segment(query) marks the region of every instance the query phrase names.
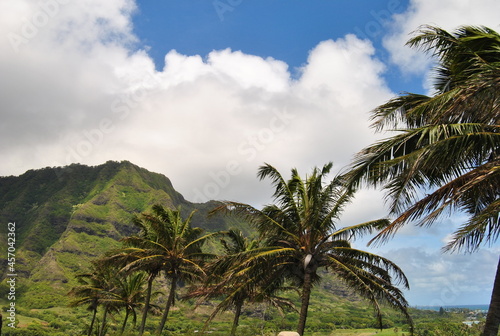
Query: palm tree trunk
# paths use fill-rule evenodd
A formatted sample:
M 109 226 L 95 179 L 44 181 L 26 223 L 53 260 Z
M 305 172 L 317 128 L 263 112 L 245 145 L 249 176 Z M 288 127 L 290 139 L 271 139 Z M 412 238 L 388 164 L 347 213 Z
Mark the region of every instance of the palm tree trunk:
M 482 336 L 497 336 L 499 328 L 500 322 L 500 258 L 498 263 L 497 270 L 494 282 L 493 290 L 490 303 L 485 325 L 484 330 Z
M 91 322 L 91 324 L 89 328 L 88 336 L 91 336 L 92 334 L 92 332 L 94 325 L 97 313 L 97 309 L 96 307 L 93 311 L 93 316 Z
M 120 330 L 120 334 L 121 336 L 124 332 L 126 325 L 129 315 L 130 311 L 129 309 L 126 309 L 126 313 L 123 324 L 122 325 L 121 332 Z
M 171 283 L 170 290 L 165 309 L 162 318 L 161 322 L 157 330 L 157 335 L 161 335 L 163 329 L 165 325 L 169 312 L 170 309 L 174 300 L 177 282 L 177 277 L 176 279 L 175 277 L 171 279 Z
M 241 301 L 236 302 L 236 309 L 232 327 L 231 331 L 230 336 L 235 336 L 236 334 L 236 330 L 238 326 L 239 322 L 239 318 L 241 314 L 243 303 L 242 299 Z
M 301 301 L 301 307 L 299 321 L 297 331 L 301 336 L 304 334 L 309 304 L 311 291 L 312 288 L 311 273 L 306 270 L 304 276 L 304 280 Z
M 142 316 L 141 323 L 139 330 L 139 336 L 142 336 L 144 332 L 145 325 L 148 312 L 150 306 L 150 302 L 152 289 L 152 284 L 155 277 L 155 276 L 152 272 L 148 277 L 147 290 L 144 307 Z
M 104 336 L 105 330 L 106 319 L 107 319 L 108 308 L 106 305 L 104 311 L 101 325 L 101 329 L 99 333 L 100 336 Z

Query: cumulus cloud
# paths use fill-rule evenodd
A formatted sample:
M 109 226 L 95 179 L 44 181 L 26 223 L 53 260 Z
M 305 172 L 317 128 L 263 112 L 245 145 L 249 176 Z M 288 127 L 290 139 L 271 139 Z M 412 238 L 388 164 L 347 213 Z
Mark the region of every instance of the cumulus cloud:
M 16 174 L 33 167 L 63 165 L 75 162 L 98 164 L 110 159 L 126 159 L 167 175 L 188 199 L 199 201 L 211 199 L 236 199 L 258 203 L 262 188 L 255 182 L 256 168 L 264 162 L 269 162 L 285 172 L 293 166 L 306 173 L 312 167 L 334 160 L 337 170 L 349 163 L 351 154 L 373 141 L 373 134 L 367 129 L 367 111 L 392 96 L 381 77 L 384 67 L 374 56 L 374 49 L 369 42 L 360 40 L 353 35 L 322 42 L 313 49 L 298 78 L 293 79 L 285 62 L 271 58 L 263 58 L 228 49 L 214 51 L 207 55 L 183 55 L 173 50 L 165 55 L 165 68 L 158 72 L 147 53 L 130 48 L 135 38 L 131 32 L 130 17 L 134 7 L 132 2 L 123 0 L 96 6 L 52 1 L 59 5 L 47 24 L 39 26 L 37 34 L 15 48 L 11 45 L 0 65 L 10 82 L 3 80 L 2 98 L 5 106 L 1 137 L 16 138 L 15 142 L 3 141 L 3 154 L 12 164 L 3 168 L 2 174 Z M 26 1 L 21 17 L 33 18 L 44 9 Z M 23 35 L 19 24 L 9 23 L 2 29 Z
M 496 269 L 491 265 L 497 265 L 499 250 L 480 250 L 475 255 L 453 254 L 443 254 L 438 251 L 431 251 L 422 246 L 413 246 L 388 251 L 384 253 L 393 261 L 400 265 L 410 281 L 410 289 L 405 295 L 412 305 L 429 306 L 443 306 L 467 304 L 482 304 L 489 303 Z
M 375 136 L 368 127 L 368 111 L 392 96 L 383 79 L 385 65 L 374 57 L 375 51 L 371 43 L 351 35 L 321 42 L 311 50 L 308 58 L 297 77 L 292 78 L 286 63 L 272 58 L 263 58 L 228 49 L 214 51 L 207 55 L 183 55 L 173 50 L 166 55 L 164 69 L 156 71 L 152 60 L 145 51 L 133 49 L 134 37 L 130 18 L 136 7 L 131 0 L 115 0 L 104 3 L 93 1 L 75 3 L 64 0 L 47 0 L 38 3 L 19 1 L 1 11 L 1 29 L 9 38 L 1 40 L 3 52 L 0 56 L 2 113 L 0 128 L 2 156 L 11 164 L 2 166 L 1 174 L 17 174 L 34 167 L 64 165 L 74 162 L 98 164 L 110 159 L 127 159 L 145 167 L 166 174 L 188 199 L 200 201 L 210 198 L 237 199 L 249 202 L 258 202 L 267 185 L 255 181 L 256 168 L 264 162 L 269 162 L 285 173 L 293 166 L 305 173 L 312 167 L 333 161 L 337 171 L 346 165 L 354 153 L 374 140 Z M 406 33 L 416 28 L 418 23 L 433 22 L 446 26 L 456 24 L 470 12 L 469 6 L 482 15 L 485 6 L 441 4 L 442 11 L 433 11 L 432 1 L 413 1 L 407 12 L 394 16 L 394 34 L 386 39 L 395 58 L 402 50 Z M 383 203 L 371 202 L 371 211 L 351 211 L 354 220 L 366 213 L 384 216 Z M 376 195 L 365 192 L 359 199 L 375 199 Z M 445 13 L 454 10 L 453 20 Z
M 123 90 L 123 85 L 115 72 L 124 61 L 129 64 L 135 57 L 128 57 L 129 50 L 124 46 L 135 38 L 130 33 L 131 26 L 129 16 L 134 7 L 131 1 L 111 1 L 105 4 L 93 1 L 79 3 L 57 0 L 39 2 L 19 1 L 10 9 L 11 3 L 2 2 L 0 30 L 5 38 L 1 39 L 0 69 L 3 75 L 0 81 L 0 98 L 2 102 L 2 121 L 0 128 L 2 149 L 11 166 L 4 173 L 18 173 L 29 165 L 50 164 L 42 146 L 56 147 L 66 143 L 64 137 L 68 131 L 76 132 L 82 129 L 91 128 L 104 114 L 109 113 L 109 108 L 104 108 L 112 101 L 114 92 Z
M 306 173 L 311 167 L 334 160 L 338 169 L 348 163 L 352 154 L 370 142 L 374 136 L 367 129 L 366 111 L 391 96 L 380 77 L 383 67 L 373 56 L 374 51 L 371 45 L 352 36 L 343 39 L 323 42 L 313 49 L 299 79 L 293 81 L 285 63 L 270 58 L 266 59 L 229 50 L 215 51 L 205 57 L 181 55 L 174 51 L 167 54 L 165 68 L 156 75 L 157 84 L 130 112 L 130 116 L 118 129 L 115 136 L 128 151 L 132 149 L 143 157 L 136 159 L 148 166 L 166 172 L 189 199 L 200 201 L 212 198 L 244 198 L 247 202 L 258 201 L 258 192 L 253 189 L 257 167 L 265 161 L 275 165 L 286 174 L 291 167 L 297 167 Z M 134 132 L 137 136 L 127 137 Z
M 500 10 L 500 2 L 493 0 L 445 0 L 437 2 L 430 0 L 411 0 L 408 8 L 405 12 L 393 15 L 393 22 L 390 23 L 392 33 L 387 34 L 384 40 L 384 45 L 390 52 L 392 61 L 399 66 L 404 73 L 409 74 L 417 74 L 428 70 L 432 60 L 426 55 L 419 51 L 407 47 L 403 47 L 408 40 L 419 27 L 423 25 L 429 25 L 438 26 L 448 31 L 452 31 L 460 26 L 467 25 L 480 25 L 487 26 L 496 30 L 500 28 L 498 17 Z

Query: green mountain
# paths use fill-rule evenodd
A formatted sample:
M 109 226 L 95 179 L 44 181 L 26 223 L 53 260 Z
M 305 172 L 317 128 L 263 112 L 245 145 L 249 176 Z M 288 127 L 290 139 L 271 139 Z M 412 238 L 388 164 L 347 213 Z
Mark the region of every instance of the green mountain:
M 242 225 L 226 217 L 208 217 L 207 213 L 216 206 L 216 202 L 197 204 L 189 202 L 175 190 L 170 180 L 163 175 L 147 171 L 127 161 L 119 162 L 110 161 L 102 165 L 90 167 L 78 164 L 62 167 L 31 170 L 17 177 L 12 176 L 0 178 L 0 220 L 2 231 L 0 242 L 2 255 L 7 255 L 7 223 L 15 222 L 15 270 L 18 280 L 17 293 L 24 304 L 34 308 L 45 308 L 67 302 L 67 292 L 75 282 L 75 274 L 85 271 L 90 260 L 119 245 L 119 240 L 137 231 L 131 222 L 132 215 L 149 210 L 153 204 L 158 203 L 170 207 L 181 207 L 182 212 L 188 213 L 193 210 L 197 211 L 192 223 L 209 231 L 221 230 Z M 0 274 L 8 274 L 6 259 L 2 258 L 3 262 L 0 266 Z

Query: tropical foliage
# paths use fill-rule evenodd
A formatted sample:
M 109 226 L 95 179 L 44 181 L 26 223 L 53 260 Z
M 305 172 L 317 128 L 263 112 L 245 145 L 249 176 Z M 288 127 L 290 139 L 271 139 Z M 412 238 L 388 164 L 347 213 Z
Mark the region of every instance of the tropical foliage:
M 111 268 L 102 266 L 98 262 L 94 262 L 92 271 L 86 273 L 80 274 L 76 277 L 80 281 L 80 286 L 74 287 L 69 294 L 78 298 L 69 305 L 74 306 L 86 305 L 88 310 L 92 312 L 92 320 L 88 330 L 88 336 L 93 335 L 96 322 L 97 312 L 99 307 L 103 307 L 103 313 L 101 323 L 97 326 L 96 335 L 104 335 L 107 317 L 108 313 L 118 310 L 118 308 L 113 298 L 117 294 L 116 287 L 117 279 L 114 272 Z
M 124 264 L 123 272 L 143 271 L 149 273 L 145 307 L 143 314 L 143 319 L 140 329 L 140 334 L 144 333 L 144 325 L 148 310 L 152 287 L 152 280 L 161 273 L 170 281 L 170 289 L 160 324 L 157 329 L 157 335 L 161 334 L 167 320 L 170 309 L 174 303 L 178 282 L 191 282 L 199 280 L 205 273 L 202 263 L 213 256 L 203 252 L 201 248 L 203 244 L 212 234 L 201 236 L 204 230 L 191 227 L 190 222 L 194 212 L 189 215 L 187 219 L 183 220 L 179 209 L 175 210 L 167 209 L 160 205 L 154 205 L 151 213 L 144 213 L 134 218 L 134 224 L 141 229 L 139 235 L 123 238 L 123 243 L 128 247 L 118 251 L 107 260 L 112 261 L 117 261 Z
M 109 301 L 118 309 L 125 309 L 125 315 L 119 335 L 123 334 L 127 325 L 130 315 L 132 315 L 133 321 L 133 326 L 135 326 L 137 318 L 137 313 L 136 309 L 144 305 L 145 293 L 144 287 L 145 281 L 145 273 L 138 273 L 116 278 L 116 290 L 112 292 Z
M 451 33 L 437 27 L 425 26 L 408 42 L 409 46 L 420 48 L 432 54 L 438 63 L 435 73 L 435 93 L 431 96 L 408 93 L 395 98 L 373 110 L 374 126 L 380 131 L 396 131 L 395 135 L 367 147 L 357 155 L 349 176 L 351 186 L 356 187 L 364 182 L 384 188 L 390 201 L 390 210 L 397 218 L 375 238 L 384 240 L 392 236 L 401 226 L 413 222 L 421 226 L 431 226 L 441 215 L 460 211 L 468 216 L 468 220 L 457 230 L 445 250 L 462 250 L 474 251 L 482 245 L 494 243 L 500 233 L 499 209 L 500 159 L 500 34 L 486 27 L 462 27 Z M 500 321 L 500 277 L 497 277 L 489 317 L 493 319 L 486 323 L 485 335 L 497 335 Z
M 325 181 L 332 167 L 330 162 L 321 169 L 315 168 L 310 176 L 302 179 L 297 170 L 292 168 L 291 177 L 287 182 L 275 168 L 268 164 L 261 167 L 258 175 L 260 179 L 270 178 L 275 188 L 274 196 L 275 204 L 269 205 L 260 210 L 246 204 L 227 201 L 220 209 L 233 213 L 240 213 L 254 223 L 262 239 L 268 248 L 246 260 L 242 260 L 237 268 L 240 273 L 251 273 L 253 278 L 257 273 L 262 277 L 268 276 L 271 270 L 274 282 L 287 280 L 301 289 L 301 305 L 297 331 L 300 335 L 304 334 L 312 287 L 320 281 L 319 269 L 323 268 L 335 274 L 349 286 L 372 303 L 381 324 L 382 313 L 380 304 L 383 302 L 400 311 L 411 321 L 406 309 L 408 304 L 395 283 L 408 287 L 408 282 L 402 271 L 388 259 L 371 253 L 353 248 L 349 241 L 356 237 L 387 225 L 387 220 L 381 219 L 347 227 L 339 227 L 339 219 L 344 206 L 352 199 L 352 194 L 344 186 L 343 181 L 339 176 L 330 182 Z
M 208 318 L 205 327 L 219 314 L 230 309 L 235 309 L 230 335 L 235 335 L 244 304 L 265 304 L 284 312 L 295 307 L 292 299 L 279 294 L 295 288 L 300 294 L 300 314 L 296 321 L 300 335 L 304 333 L 312 289 L 326 272 L 332 273 L 341 281 L 370 302 L 375 309 L 378 323 L 382 328 L 383 306 L 389 306 L 402 312 L 411 327 L 411 319 L 407 311 L 407 304 L 397 284 L 408 287 L 408 282 L 402 271 L 386 258 L 353 248 L 349 242 L 359 236 L 386 226 L 389 221 L 382 219 L 347 227 L 338 227 L 340 213 L 353 196 L 345 187 L 341 176 L 325 183 L 332 166 L 331 162 L 321 169 L 315 168 L 310 176 L 303 180 L 294 168 L 290 180 L 285 181 L 276 169 L 268 164 L 259 169 L 259 178 L 270 178 L 276 190 L 274 195 L 275 203 L 258 210 L 249 205 L 233 202 L 222 202 L 212 213 L 222 212 L 241 215 L 255 225 L 259 238 L 253 239 L 245 237 L 241 231 L 235 229 L 203 235 L 202 229 L 191 227 L 192 213 L 184 220 L 180 210 L 154 205 L 151 211 L 134 217 L 132 222 L 141 230 L 138 234 L 122 239 L 123 247 L 112 251 L 95 263 L 93 271 L 80 277 L 86 281 L 72 290 L 72 294 L 79 298 L 73 305 L 87 305 L 93 316 L 89 332 L 93 330 L 98 307 L 103 307 L 103 315 L 98 334 L 105 333 L 107 314 L 113 314 L 121 310 L 125 312 L 120 332 L 124 332 L 130 316 L 135 324 L 138 308 L 144 307 L 138 334 L 143 334 L 151 300 L 154 281 L 160 276 L 168 281 L 170 288 L 156 333 L 160 335 L 164 328 L 179 286 L 191 283 L 191 291 L 185 298 L 199 297 L 200 301 L 215 300 L 219 302 Z M 211 246 L 218 254 L 207 253 L 203 245 L 211 237 L 219 237 L 219 247 Z
M 233 224 L 246 234 L 236 230 L 216 234 L 218 238 L 199 246 L 200 255 L 193 253 L 189 259 L 199 261 L 200 270 L 193 278 L 196 289 L 209 291 L 202 294 L 207 299 L 193 310 L 196 303 L 193 299 L 177 300 L 175 310 L 170 309 L 163 333 L 169 335 L 189 335 L 201 331 L 206 321 L 210 322 L 207 332 L 219 336 L 228 335 L 230 330 L 240 336 L 251 335 L 274 335 L 281 330 L 294 330 L 299 323 L 300 315 L 288 309 L 281 316 L 278 309 L 292 303 L 300 308 L 305 273 L 299 260 L 311 258 L 313 263 L 321 258 L 313 258 L 295 248 L 306 237 L 291 231 L 275 230 L 270 226 L 259 233 L 245 221 L 228 216 L 216 216 L 205 218 L 204 213 L 218 203 L 212 202 L 194 206 L 179 196 L 171 198 L 161 190 L 170 190 L 171 184 L 164 185 L 165 180 L 128 163 L 108 163 L 102 167 L 92 167 L 89 171 L 101 169 L 99 177 L 89 174 L 88 179 L 95 182 L 89 187 L 86 179 L 78 180 L 77 176 L 85 175 L 84 167 L 71 167 L 71 185 L 78 184 L 79 188 L 67 189 L 64 185 L 58 195 L 71 200 L 68 215 L 71 219 L 63 240 L 49 248 L 51 258 L 31 259 L 36 265 L 36 279 L 29 283 L 19 282 L 17 289 L 17 329 L 5 327 L 5 313 L 3 333 L 7 335 L 87 335 L 112 334 L 137 335 L 139 329 L 152 334 L 159 326 L 166 309 L 171 282 L 162 267 L 156 268 L 141 258 L 148 246 L 157 248 L 154 230 L 148 228 L 148 234 L 142 227 L 148 227 L 148 216 L 156 216 L 150 205 L 160 202 L 165 206 L 164 211 L 177 211 L 180 204 L 183 210 L 178 215 L 179 223 L 189 222 L 213 231 L 221 228 L 225 230 Z M 342 284 L 347 282 L 330 267 L 318 266 L 316 276 L 319 281 L 313 282 L 306 325 L 307 332 L 325 336 L 337 329 L 356 328 L 374 328 L 381 323 L 375 318 L 371 307 Z M 390 309 L 383 309 L 383 335 L 408 335 L 405 317 Z M 360 234 L 376 230 L 378 225 L 366 225 L 366 230 L 343 231 L 339 226 L 339 219 L 334 217 L 335 228 L 328 239 L 340 245 L 331 244 L 337 254 L 341 249 L 340 240 L 350 242 Z M 444 331 L 446 323 L 427 320 L 424 324 L 415 309 L 409 311 L 417 320 L 415 333 L 448 335 Z M 12 204 L 26 204 L 19 209 L 42 216 L 46 212 L 50 214 L 54 212 L 51 202 L 58 203 L 58 199 L 40 205 L 32 204 L 34 199 L 40 199 L 34 191 L 33 198 L 23 202 L 12 199 Z M 78 277 L 79 283 L 74 279 L 74 272 L 81 272 L 88 264 L 88 260 L 96 259 L 105 251 L 119 246 L 117 239 L 126 236 L 121 249 L 115 250 L 103 260 L 99 258 L 87 272 Z M 36 184 L 29 184 L 40 172 L 45 176 L 54 169 L 28 172 L 16 188 L 20 188 L 26 182 L 27 190 L 35 190 Z M 176 282 L 175 298 L 183 298 L 189 288 L 190 279 Z M 460 330 L 461 320 L 452 320 L 454 330 Z M 69 310 L 64 307 L 72 299 L 77 307 Z M 20 256 L 27 252 L 21 248 L 29 244 L 30 237 L 20 247 Z M 241 298 L 244 302 L 239 315 L 236 304 Z M 281 238 L 298 236 L 295 244 Z M 130 221 L 131 213 L 137 213 L 147 211 Z M 252 216 L 255 226 L 259 226 L 258 216 Z M 74 192 L 79 194 L 78 198 L 65 197 Z M 8 290 L 4 281 L 0 286 L 0 291 Z M 345 205 L 352 196 L 347 192 L 345 196 Z M 152 245 L 137 243 L 149 240 L 153 241 Z M 198 212 L 190 217 L 193 208 L 199 208 Z M 71 297 L 65 294 L 74 285 Z M 273 210 L 273 205 L 257 211 Z M 51 185 L 51 180 L 43 180 L 44 184 Z M 381 227 L 388 223 L 380 220 Z M 162 290 L 166 295 L 156 295 Z M 275 198 L 274 205 L 281 205 Z M 302 184 L 306 186 L 310 176 Z
M 463 27 L 454 35 L 435 27 L 425 27 L 419 35 L 409 41 L 409 45 L 422 47 L 433 51 L 440 60 L 436 75 L 436 94 L 431 97 L 409 93 L 395 98 L 373 111 L 374 125 L 378 130 L 394 130 L 399 132 L 393 136 L 365 149 L 357 155 L 350 178 L 356 183 L 363 180 L 376 185 L 381 185 L 388 190 L 388 197 L 392 200 L 391 211 L 400 215 L 392 224 L 383 231 L 380 237 L 385 237 L 406 222 L 420 218 L 420 224 L 430 225 L 445 209 L 462 209 L 471 215 L 470 220 L 462 227 L 448 247 L 452 249 L 464 246 L 471 249 L 477 248 L 480 243 L 494 240 L 499 232 L 497 217 L 499 208 L 498 197 L 499 132 L 500 44 L 500 36 L 488 28 Z M 418 188 L 432 191 L 423 198 L 417 192 Z
M 220 239 L 223 251 L 214 261 L 207 266 L 207 276 L 203 284 L 194 287 L 186 297 L 201 297 L 200 302 L 216 298 L 222 298 L 208 319 L 205 328 L 219 314 L 232 308 L 235 310 L 230 336 L 235 336 L 244 303 L 264 302 L 278 308 L 281 313 L 287 308 L 295 309 L 293 303 L 286 298 L 278 296 L 277 293 L 290 289 L 280 285 L 282 281 L 271 272 L 263 272 L 262 264 L 254 261 L 263 253 L 269 252 L 270 248 L 262 245 L 262 241 L 245 237 L 240 230 L 233 229 L 222 233 L 224 237 Z

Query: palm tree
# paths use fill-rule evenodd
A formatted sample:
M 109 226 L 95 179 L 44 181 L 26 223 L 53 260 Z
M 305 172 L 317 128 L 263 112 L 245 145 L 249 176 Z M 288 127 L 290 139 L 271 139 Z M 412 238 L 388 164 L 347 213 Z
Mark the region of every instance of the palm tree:
M 340 214 L 353 195 L 344 188 L 340 176 L 325 185 L 324 180 L 329 174 L 332 166 L 330 162 L 321 169 L 315 168 L 310 176 L 302 179 L 296 169 L 292 169 L 290 180 L 286 181 L 276 169 L 268 164 L 260 167 L 258 177 L 262 179 L 269 177 L 275 188 L 274 196 L 275 204 L 269 205 L 262 210 L 258 210 L 249 205 L 235 202 L 225 202 L 226 211 L 243 214 L 255 223 L 260 234 L 270 248 L 250 258 L 240 266 L 256 274 L 266 275 L 279 279 L 288 279 L 301 288 L 301 306 L 297 332 L 302 336 L 305 329 L 310 297 L 313 286 L 320 281 L 320 275 L 318 271 L 322 268 L 334 273 L 348 285 L 372 303 L 375 309 L 380 325 L 382 316 L 380 303 L 384 302 L 403 313 L 411 324 L 411 319 L 407 312 L 407 303 L 399 289 L 392 284 L 394 280 L 408 288 L 408 281 L 399 267 L 387 259 L 380 256 L 353 248 L 348 241 L 359 235 L 370 232 L 387 224 L 387 220 L 382 219 L 343 228 L 337 227 Z
M 99 304 L 99 291 L 96 285 L 92 285 L 85 281 L 79 280 L 81 285 L 77 287 L 73 287 L 69 293 L 69 294 L 80 298 L 70 303 L 70 307 L 74 307 L 83 305 L 87 305 L 87 310 L 92 311 L 92 317 L 87 336 L 89 336 L 92 334 Z M 86 276 L 81 275 L 82 279 Z
M 130 314 L 132 314 L 133 320 L 133 325 L 135 326 L 137 317 L 136 308 L 144 305 L 145 294 L 144 285 L 146 276 L 145 272 L 135 273 L 136 274 L 124 275 L 117 272 L 118 277 L 114 279 L 116 284 L 115 290 L 111 294 L 110 300 L 114 303 L 116 307 L 125 309 L 125 315 L 120 332 L 120 335 L 122 335 L 127 324 Z
M 407 43 L 413 47 L 418 47 L 432 53 L 438 61 L 435 77 L 435 94 L 430 96 L 407 93 L 393 99 L 373 110 L 374 126 L 379 130 L 390 130 L 398 133 L 366 148 L 357 155 L 348 176 L 351 186 L 355 188 L 366 182 L 372 185 L 383 187 L 390 201 L 390 212 L 398 217 L 375 238 L 381 241 L 388 240 L 400 227 L 412 221 L 421 226 L 430 226 L 445 212 L 461 211 L 468 215 L 468 220 L 455 232 L 452 240 L 444 249 L 448 251 L 468 250 L 475 251 L 483 244 L 493 243 L 500 233 L 499 209 L 500 161 L 500 35 L 490 28 L 465 26 L 451 33 L 437 27 L 425 26 Z M 484 336 L 497 335 L 500 322 L 500 268 L 497 273 Z
M 143 335 L 149 311 L 152 305 L 151 303 L 153 284 L 154 281 L 161 271 L 161 264 L 147 263 L 132 263 L 142 259 L 141 255 L 144 251 L 139 248 L 133 247 L 123 247 L 109 252 L 103 259 L 103 262 L 107 265 L 114 265 L 119 268 L 119 273 L 124 273 L 131 274 L 135 272 L 145 272 L 147 275 L 147 280 L 146 295 L 145 295 L 141 321 L 139 328 L 139 336 Z M 121 240 L 125 245 L 129 245 L 133 243 L 133 239 L 131 242 L 128 237 Z M 146 240 L 147 238 L 147 233 L 143 231 L 141 233 Z M 138 219 L 134 218 L 134 223 Z
M 107 315 L 110 310 L 114 310 L 115 307 L 111 305 L 109 300 L 111 291 L 114 289 L 113 279 L 114 273 L 110 268 L 104 267 L 96 261 L 92 263 L 92 268 L 90 272 L 77 275 L 77 279 L 80 285 L 72 288 L 69 294 L 78 298 L 69 304 L 72 307 L 87 305 L 88 310 L 92 312 L 92 318 L 87 335 L 91 336 L 97 316 L 97 311 L 99 306 L 104 306 L 104 309 L 101 326 L 103 327 L 96 332 L 100 335 L 102 334 L 105 326 Z
M 199 228 L 192 228 L 190 224 L 194 211 L 183 221 L 180 210 L 166 209 L 160 205 L 154 205 L 151 213 L 144 213 L 134 219 L 134 224 L 141 229 L 140 235 L 124 238 L 123 242 L 130 247 L 119 253 L 117 259 L 122 258 L 129 261 L 122 271 L 129 272 L 143 270 L 149 272 L 147 296 L 146 301 L 150 299 L 152 279 L 162 271 L 170 282 L 170 289 L 160 324 L 156 334 L 160 335 L 165 325 L 170 309 L 174 302 L 178 281 L 189 282 L 200 279 L 204 273 L 202 265 L 205 260 L 212 257 L 210 254 L 203 253 L 201 248 L 204 242 L 215 234 L 201 235 L 203 230 Z M 140 334 L 142 334 L 144 327 L 142 322 Z M 147 312 L 146 308 L 143 319 Z
M 201 302 L 210 298 L 224 297 L 217 306 L 206 322 L 205 327 L 220 313 L 234 307 L 235 311 L 232 327 L 229 336 L 235 336 L 245 301 L 252 302 L 265 302 L 278 308 L 281 313 L 285 307 L 293 308 L 293 304 L 287 299 L 277 296 L 276 292 L 288 289 L 281 286 L 276 279 L 268 275 L 264 276 L 261 271 L 253 274 L 247 270 L 242 271 L 242 265 L 248 265 L 248 260 L 255 256 L 269 249 L 259 246 L 259 240 L 251 240 L 244 236 L 240 230 L 232 229 L 222 233 L 224 237 L 220 239 L 224 253 L 206 267 L 208 275 L 201 286 L 196 286 L 186 297 L 201 297 Z

